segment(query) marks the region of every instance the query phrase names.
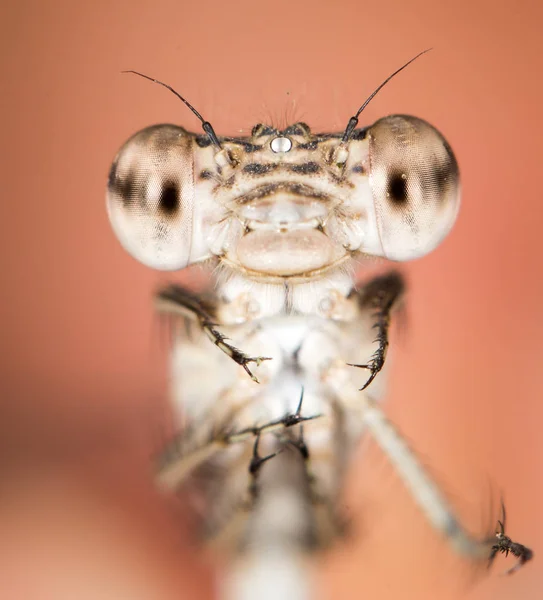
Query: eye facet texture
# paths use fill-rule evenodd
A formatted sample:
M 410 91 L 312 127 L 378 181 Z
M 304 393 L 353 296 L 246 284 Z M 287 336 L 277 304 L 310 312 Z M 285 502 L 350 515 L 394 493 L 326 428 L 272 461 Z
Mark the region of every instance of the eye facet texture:
M 193 136 L 181 128 L 173 125 L 155 125 L 142 130 L 130 138 L 119 151 L 110 169 L 107 191 L 107 208 L 111 224 L 122 246 L 135 258 L 147 266 L 162 270 L 172 270 L 181 269 L 189 264 L 192 242 L 194 205 Z
M 458 211 L 460 196 L 459 169 L 453 153 L 443 136 L 428 123 L 415 117 L 400 115 L 393 115 L 379 120 L 369 130 L 370 181 L 377 221 L 382 255 L 392 260 L 403 261 L 420 257 L 434 249 L 449 232 L 453 225 Z

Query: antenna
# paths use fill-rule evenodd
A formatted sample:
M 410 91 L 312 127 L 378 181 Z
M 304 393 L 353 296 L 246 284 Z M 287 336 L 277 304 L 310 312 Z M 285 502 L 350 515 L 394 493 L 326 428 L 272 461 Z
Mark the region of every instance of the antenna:
M 131 73 L 139 76 L 165 87 L 181 100 L 193 113 L 201 122 L 203 130 L 209 137 L 212 143 L 221 151 L 222 147 L 216 134 L 211 124 L 203 118 L 201 114 L 183 97 L 172 87 L 160 81 L 135 70 L 126 70 L 121 73 Z
M 342 143 L 347 143 L 358 123 L 358 118 L 359 116 L 369 103 L 375 96 L 389 81 L 422 55 L 433 49 L 429 48 L 418 54 L 398 69 L 383 81 L 370 95 L 361 106 L 353 117 L 351 117 L 343 135 Z

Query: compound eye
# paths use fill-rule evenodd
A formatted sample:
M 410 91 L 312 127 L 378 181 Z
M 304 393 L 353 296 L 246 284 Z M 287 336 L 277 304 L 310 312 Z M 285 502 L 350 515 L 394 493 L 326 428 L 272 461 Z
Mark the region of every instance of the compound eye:
M 450 231 L 456 219 L 460 198 L 459 170 L 454 154 L 443 136 L 427 122 L 411 116 L 395 115 L 378 120 L 369 130 L 369 149 L 370 171 L 369 176 L 378 225 L 382 256 L 392 260 L 403 261 L 420 257 L 434 249 Z
M 114 231 L 122 245 L 132 256 L 147 266 L 162 270 L 174 270 L 184 268 L 191 260 L 191 253 L 193 226 L 194 184 L 193 171 L 193 136 L 180 127 L 169 125 L 157 125 L 145 129 L 132 136 L 119 151 L 110 169 L 106 198 L 109 218 Z

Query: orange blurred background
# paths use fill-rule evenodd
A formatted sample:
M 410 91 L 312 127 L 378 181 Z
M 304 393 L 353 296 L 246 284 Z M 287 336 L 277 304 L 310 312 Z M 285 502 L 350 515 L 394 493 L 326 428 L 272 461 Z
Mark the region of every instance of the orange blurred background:
M 221 134 L 247 133 L 257 121 L 305 120 L 316 130 L 340 130 L 371 91 L 391 72 L 424 48 L 435 47 L 389 84 L 364 111 L 364 123 L 394 112 L 420 115 L 440 129 L 453 146 L 462 170 L 464 195 L 460 218 L 450 237 L 435 253 L 406 267 L 411 286 L 408 330 L 399 337 L 387 410 L 473 524 L 492 528 L 500 491 L 507 501 L 509 534 L 535 549 L 535 561 L 510 579 L 498 576 L 510 563 L 501 558 L 491 574 L 472 584 L 470 571 L 433 535 L 378 452 L 372 448 L 354 469 L 348 505 L 355 517 L 355 538 L 323 563 L 321 598 L 539 598 L 543 591 L 541 491 L 543 395 L 543 295 L 542 266 L 543 194 L 537 178 L 541 172 L 543 44 L 541 40 L 542 4 L 534 0 L 434 2 L 420 0 L 379 2 L 279 0 L 272 3 L 200 1 L 74 2 L 51 0 L 3 3 L 1 20 L 3 185 L 1 211 L 2 307 L 0 461 L 3 474 L 0 495 L 0 596 L 11 599 L 88 598 L 212 598 L 213 579 L 188 536 L 182 512 L 152 490 L 148 456 L 160 443 L 167 393 L 166 353 L 151 312 L 151 293 L 166 277 L 142 267 L 126 255 L 110 231 L 103 200 L 110 160 L 129 134 L 155 122 L 175 122 L 197 132 L 199 125 L 191 113 L 162 88 L 118 72 L 133 68 L 166 81 L 186 96 Z

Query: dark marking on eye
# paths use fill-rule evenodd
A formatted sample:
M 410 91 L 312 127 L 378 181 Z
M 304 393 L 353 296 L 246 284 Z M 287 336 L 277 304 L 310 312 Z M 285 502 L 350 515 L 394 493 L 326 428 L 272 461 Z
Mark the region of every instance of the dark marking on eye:
M 309 127 L 306 123 L 300 122 L 287 127 L 280 133 L 285 136 L 294 135 L 309 135 L 311 132 Z
M 206 135 L 196 135 L 195 138 L 196 144 L 201 148 L 205 148 L 209 147 L 212 143 L 211 139 Z
M 321 172 L 321 167 L 315 162 L 310 161 L 310 162 L 305 163 L 297 165 L 290 165 L 289 168 L 292 172 L 302 174 L 312 174 Z
M 366 128 L 355 129 L 352 134 L 350 139 L 353 140 L 359 141 L 363 140 L 367 137 L 367 133 L 370 127 L 366 127 Z
M 352 167 L 351 171 L 354 173 L 359 174 L 365 174 L 366 172 L 363 166 L 359 164 Z
M 115 160 L 111 165 L 108 176 L 108 189 L 113 191 L 116 181 L 117 166 L 117 162 Z
M 141 147 L 144 148 L 153 147 L 157 153 L 167 153 L 174 147 L 186 146 L 190 141 L 193 136 L 180 127 L 169 125 L 152 126 L 146 130 L 146 135 L 143 137 Z
M 263 175 L 277 169 L 279 165 L 275 164 L 250 163 L 243 167 L 243 171 L 246 173 L 256 175 Z
M 203 169 L 200 173 L 199 175 L 199 179 L 205 180 L 212 179 L 214 176 L 213 172 L 211 170 L 207 169 Z
M 167 181 L 163 183 L 158 204 L 159 210 L 166 215 L 172 215 L 177 211 L 179 204 L 179 191 L 177 182 L 173 181 Z
M 115 163 L 110 171 L 108 185 L 110 191 L 121 198 L 124 207 L 128 207 L 133 203 L 138 191 L 134 174 L 130 171 L 123 177 L 118 174 L 117 167 Z
M 401 172 L 394 172 L 388 177 L 387 193 L 387 197 L 394 205 L 401 205 L 406 204 L 408 200 L 407 179 L 406 175 Z

